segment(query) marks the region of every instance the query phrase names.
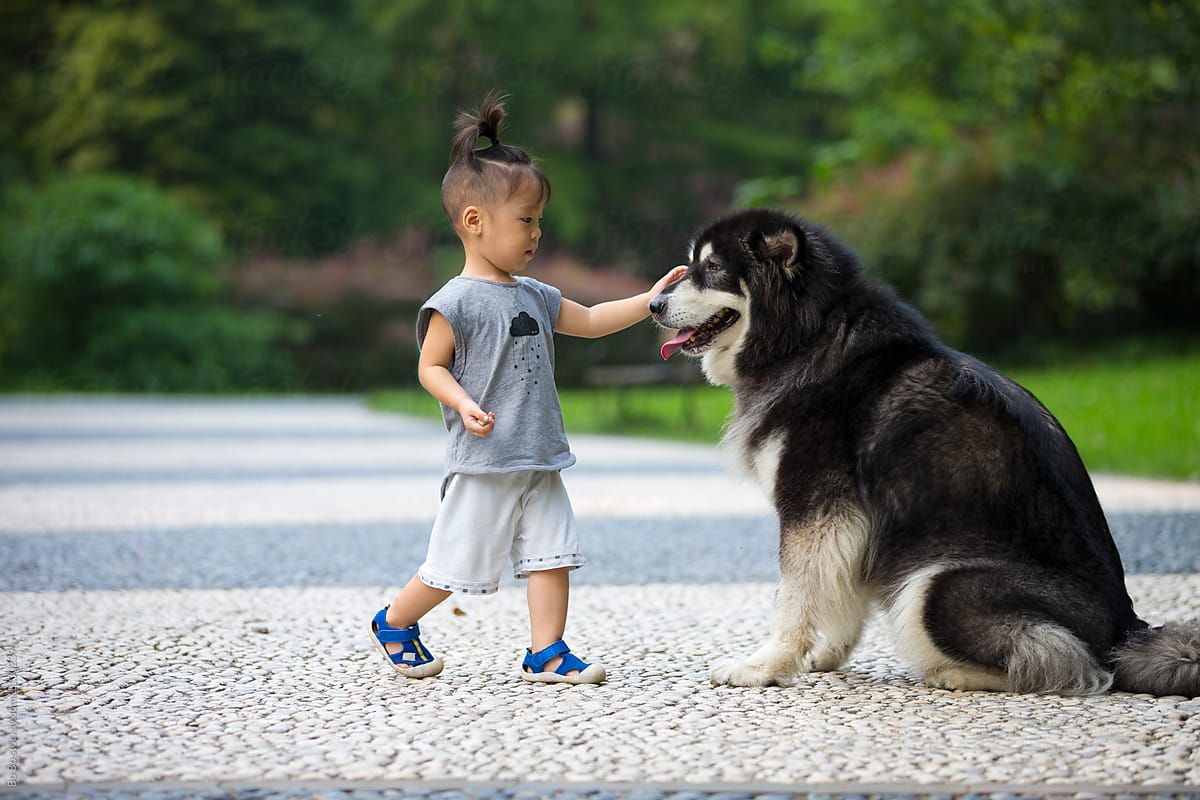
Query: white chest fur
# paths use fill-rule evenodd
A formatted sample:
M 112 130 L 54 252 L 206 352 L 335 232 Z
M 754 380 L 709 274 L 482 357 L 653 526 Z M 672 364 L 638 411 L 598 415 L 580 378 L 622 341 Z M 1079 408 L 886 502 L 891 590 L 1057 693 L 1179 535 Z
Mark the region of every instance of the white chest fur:
M 779 465 L 784 445 L 784 435 L 782 431 L 777 431 L 768 438 L 750 454 L 753 473 L 768 495 L 773 497 L 778 476 Z
M 773 497 L 778 475 L 778 471 L 785 440 L 784 431 L 776 431 L 764 440 L 756 444 L 752 443 L 751 436 L 753 425 L 757 420 L 755 415 L 745 415 L 739 414 L 730 422 L 724 437 L 724 445 L 739 457 L 742 467 L 757 480 L 769 498 Z

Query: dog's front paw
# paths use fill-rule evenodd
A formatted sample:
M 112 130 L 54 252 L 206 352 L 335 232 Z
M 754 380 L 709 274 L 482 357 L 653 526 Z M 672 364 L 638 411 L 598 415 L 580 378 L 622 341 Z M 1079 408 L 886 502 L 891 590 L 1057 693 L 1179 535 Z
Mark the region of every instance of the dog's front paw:
M 710 679 L 713 686 L 725 685 L 745 687 L 759 687 L 785 685 L 791 676 L 780 675 L 771 670 L 765 665 L 750 660 L 742 661 L 735 659 L 726 659 L 715 663 L 710 672 Z

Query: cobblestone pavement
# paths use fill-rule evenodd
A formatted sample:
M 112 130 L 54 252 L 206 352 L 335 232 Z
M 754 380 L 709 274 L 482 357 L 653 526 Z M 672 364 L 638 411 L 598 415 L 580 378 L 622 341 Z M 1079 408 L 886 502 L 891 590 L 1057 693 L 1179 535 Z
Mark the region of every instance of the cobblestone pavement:
M 575 573 L 568 637 L 576 651 L 607 666 L 609 681 L 596 687 L 529 686 L 516 677 L 528 625 L 521 586 L 509 578 L 493 597 L 451 598 L 424 621 L 425 639 L 448 663 L 438 678 L 415 682 L 395 675 L 370 646 L 365 624 L 420 562 L 437 500 L 443 433 L 437 424 L 370 413 L 355 400 L 0 399 L 0 604 L 3 692 L 0 714 L 9 795 L 38 798 L 339 798 L 729 800 L 753 797 L 1200 796 L 1200 700 L 1119 694 L 1087 699 L 948 692 L 924 688 L 897 659 L 883 629 L 874 621 L 843 671 L 806 677 L 786 689 L 711 688 L 706 667 L 715 658 L 751 649 L 762 638 L 775 575 L 772 517 L 757 488 L 732 474 L 716 447 L 572 436 L 579 463 L 565 473 L 591 565 Z M 1099 477 L 1096 482 L 1126 563 L 1130 591 L 1142 616 L 1152 622 L 1200 614 L 1200 485 Z

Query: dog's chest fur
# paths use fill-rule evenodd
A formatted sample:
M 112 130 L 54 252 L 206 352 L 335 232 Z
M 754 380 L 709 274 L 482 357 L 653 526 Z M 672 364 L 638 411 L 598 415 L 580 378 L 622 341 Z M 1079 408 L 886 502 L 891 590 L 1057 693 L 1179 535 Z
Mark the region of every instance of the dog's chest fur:
M 731 452 L 736 453 L 741 467 L 758 481 L 769 497 L 773 497 L 776 489 L 780 461 L 786 445 L 786 428 L 782 426 L 771 426 L 769 416 L 775 393 L 770 391 L 749 391 L 743 388 L 735 391 L 735 410 L 723 437 L 723 443 Z

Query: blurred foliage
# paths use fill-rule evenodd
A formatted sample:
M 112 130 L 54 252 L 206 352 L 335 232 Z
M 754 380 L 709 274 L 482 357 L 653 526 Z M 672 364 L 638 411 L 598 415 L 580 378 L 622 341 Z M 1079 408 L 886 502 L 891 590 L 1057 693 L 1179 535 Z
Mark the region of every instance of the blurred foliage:
M 0 135 L 6 151 L 21 155 L 4 166 L 35 180 L 57 172 L 120 171 L 140 175 L 187 199 L 219 221 L 233 249 L 317 253 L 338 249 L 358 237 L 413 224 L 433 225 L 452 243 L 441 214 L 439 191 L 455 110 L 475 106 L 490 86 L 513 92 L 508 140 L 526 147 L 542 160 L 556 187 L 547 227 L 556 241 L 600 259 L 623 258 L 657 275 L 701 216 L 725 207 L 729 188 L 743 170 L 806 169 L 806 139 L 818 140 L 825 133 L 820 98 L 799 96 L 783 104 L 793 73 L 759 45 L 764 18 L 812 37 L 815 23 L 790 3 L 738 1 L 716 5 L 529 1 L 524 3 L 363 0 L 357 2 L 189 0 L 168 4 L 115 0 L 87 3 L 18 1 L 5 12 L 0 69 L 12 107 Z M 745 103 L 755 102 L 754 126 L 744 120 Z
M 380 201 L 395 200 L 386 182 L 400 171 L 381 173 L 377 123 L 388 105 L 384 87 L 389 65 L 386 45 L 360 15 L 334 4 L 291 2 L 110 2 L 27 2 L 10 16 L 24 23 L 4 36 L 11 39 L 4 70 L 15 114 L 25 125 L 8 132 L 33 178 L 60 172 L 121 171 L 146 178 L 189 200 L 220 223 L 230 242 L 243 247 L 268 247 L 299 253 L 333 248 L 393 218 L 376 212 Z
M 940 332 L 956 344 L 995 353 L 1028 347 L 1030 340 L 1195 326 L 1200 292 L 1200 6 L 1194 2 L 1097 3 L 1069 0 L 1060 3 L 927 0 L 909 3 L 831 0 L 821 8 L 827 26 L 804 66 L 814 83 L 845 98 L 844 139 L 824 144 L 815 155 L 810 186 L 743 184 L 743 204 L 785 203 L 833 227 L 862 253 L 874 270 L 933 318 Z
M 798 211 L 824 221 L 859 249 L 873 272 L 889 282 L 933 320 L 940 334 L 958 345 L 996 355 L 1015 355 L 1046 339 L 1110 338 L 1136 331 L 1195 329 L 1195 308 L 1200 299 L 1200 171 L 1171 178 L 1120 169 L 1081 170 L 1058 180 L 1032 162 L 1000 164 L 985 144 L 969 157 L 950 162 L 928 152 L 916 153 L 884 170 L 867 171 L 821 195 L 795 204 Z
M 220 263 L 271 255 L 318 259 L 359 242 L 417 228 L 431 233 L 426 263 L 404 266 L 442 275 L 455 273 L 458 245 L 443 218 L 438 196 L 455 110 L 474 106 L 490 87 L 512 92 L 507 138 L 536 154 L 554 183 L 543 253 L 560 248 L 590 263 L 618 264 L 649 279 L 677 260 L 695 227 L 733 205 L 781 204 L 828 224 L 935 321 L 948 340 L 986 353 L 1023 346 L 1026 339 L 1151 332 L 1176 325 L 1195 333 L 1200 295 L 1200 3 L 1195 0 L 1061 0 L 759 0 L 635 2 L 450 0 L 220 0 L 153 3 L 142 0 L 8 0 L 0 9 L 0 183 L 34 196 L 63 176 L 128 175 L 215 223 L 225 247 L 212 258 L 198 251 L 189 274 L 216 277 Z M 291 363 L 306 388 L 359 388 L 390 380 L 413 356 L 385 349 L 377 324 L 354 340 L 355 297 L 340 296 L 304 343 L 260 317 L 256 328 L 239 314 L 207 327 L 174 325 L 145 298 L 105 324 L 132 364 L 140 349 L 200 347 L 183 332 L 214 342 L 246 336 L 246 357 L 274 341 L 279 365 Z M 33 335 L 34 316 L 14 310 L 0 321 L 0 370 L 11 376 L 37 362 L 45 376 L 75 374 L 61 343 Z M 27 211 L 7 224 L 0 301 L 12 311 L 33 267 L 17 262 L 29 237 Z M 196 386 L 254 373 L 256 385 L 283 378 L 230 357 L 224 377 L 197 370 Z M 42 298 L 52 318 L 81 305 L 63 281 Z M 563 376 L 582 374 L 595 349 L 564 347 Z M 163 368 L 162 386 L 180 386 L 179 365 Z M 215 310 L 230 295 L 217 287 L 204 300 Z M 382 317 L 391 306 L 378 303 L 359 319 Z M 295 319 L 309 313 L 267 304 Z M 609 357 L 629 358 L 622 344 Z
M 6 199 L 3 227 L 5 246 L 0 255 L 0 317 L 5 321 L 0 331 L 0 382 L 20 388 L 67 387 L 106 390 L 205 391 L 285 385 L 291 379 L 286 365 L 273 356 L 273 348 L 287 331 L 268 314 L 236 311 L 223 306 L 218 269 L 224 256 L 219 233 L 210 223 L 149 187 L 122 176 L 98 174 L 56 180 L 39 191 L 16 191 Z

